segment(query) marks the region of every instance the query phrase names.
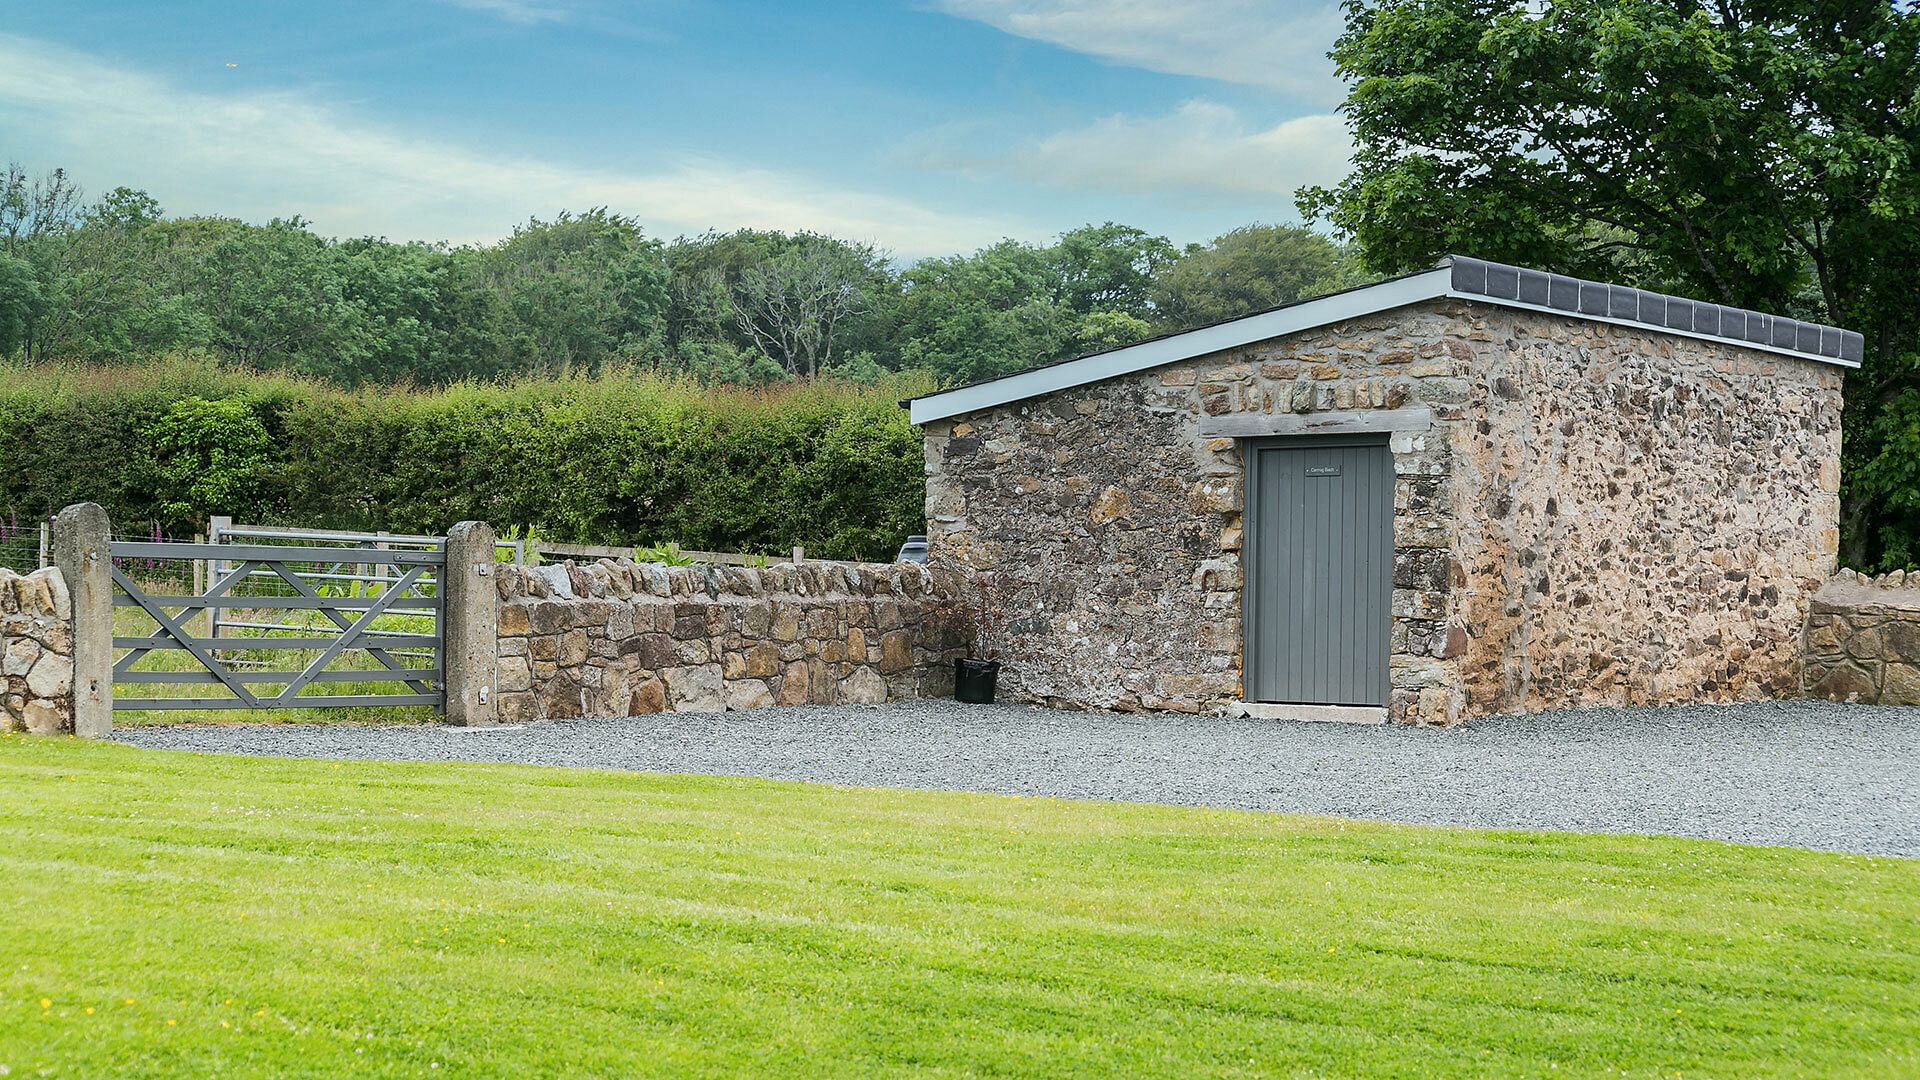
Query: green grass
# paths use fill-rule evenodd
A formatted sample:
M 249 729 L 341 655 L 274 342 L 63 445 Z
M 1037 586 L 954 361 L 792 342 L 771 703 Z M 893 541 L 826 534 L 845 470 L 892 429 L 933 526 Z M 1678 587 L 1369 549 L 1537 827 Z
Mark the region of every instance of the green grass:
M 928 1075 L 1893 1076 L 1920 1074 L 1920 862 L 1668 839 L 1445 830 L 1174 808 L 519 767 L 316 762 L 157 753 L 115 745 L 0 737 L 0 1061 L 12 1075 L 807 1076 Z
M 317 708 L 290 706 L 255 709 L 199 710 L 115 710 L 115 724 L 132 727 L 194 723 L 277 723 L 380 724 L 428 722 L 438 717 L 438 710 L 427 706 L 353 706 Z M 338 628 L 319 612 L 310 610 L 256 609 L 229 612 L 226 617 L 236 623 L 250 621 L 307 627 L 303 630 L 229 630 L 229 638 L 242 643 L 249 637 L 316 637 L 333 633 Z M 319 654 L 319 650 L 269 650 L 234 647 L 220 650 L 218 655 L 240 670 L 301 670 Z M 160 684 L 115 682 L 115 699 L 154 698 L 226 698 L 231 693 L 217 684 Z M 140 586 L 152 595 L 185 595 L 194 592 L 190 574 L 177 562 L 165 570 L 146 570 L 136 576 Z M 372 681 L 310 683 L 299 696 L 395 694 L 409 692 L 404 682 Z M 155 649 L 136 663 L 136 670 L 201 673 L 207 669 L 185 649 Z M 145 610 L 129 606 L 114 607 L 114 634 L 119 637 L 145 637 L 154 633 L 158 625 Z M 369 627 L 374 633 L 431 632 L 432 617 L 384 613 Z M 328 664 L 329 671 L 384 671 L 384 666 L 362 649 L 347 649 Z M 233 591 L 238 595 L 288 595 L 292 590 L 278 583 L 249 582 Z M 190 634 L 203 637 L 211 635 L 209 612 L 200 611 L 184 624 Z M 285 683 L 251 683 L 250 688 L 262 695 L 278 694 Z M 403 661 L 408 666 L 422 666 L 425 661 L 415 658 Z M 128 651 L 116 649 L 116 660 Z

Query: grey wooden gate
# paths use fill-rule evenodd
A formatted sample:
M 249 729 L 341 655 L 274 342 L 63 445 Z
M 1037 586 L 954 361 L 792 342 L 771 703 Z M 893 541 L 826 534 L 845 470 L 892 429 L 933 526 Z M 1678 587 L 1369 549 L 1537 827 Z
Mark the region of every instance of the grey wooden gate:
M 275 708 L 286 707 L 444 705 L 441 600 L 436 586 L 446 564 L 445 549 L 391 550 L 372 547 L 212 544 L 113 541 L 110 545 L 116 608 L 138 608 L 155 627 L 145 635 L 115 635 L 114 683 L 217 687 L 216 696 L 114 697 L 115 710 Z M 204 593 L 156 594 L 136 580 L 143 568 L 205 560 L 214 568 Z M 302 693 L 315 683 L 355 686 L 341 693 Z M 221 611 L 258 612 L 265 618 L 214 618 Z M 215 635 L 202 637 L 195 624 L 204 622 Z
M 1250 441 L 1246 444 L 1248 507 L 1243 554 L 1246 575 L 1244 665 L 1245 694 L 1249 701 L 1364 706 L 1385 706 L 1389 689 L 1388 658 L 1392 587 L 1394 470 L 1384 436 L 1326 436 Z

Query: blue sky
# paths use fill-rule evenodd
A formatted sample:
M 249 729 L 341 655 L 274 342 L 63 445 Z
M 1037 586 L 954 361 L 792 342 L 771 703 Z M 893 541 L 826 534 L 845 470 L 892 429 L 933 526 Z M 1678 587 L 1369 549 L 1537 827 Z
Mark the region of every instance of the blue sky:
M 301 213 L 322 233 L 483 243 L 530 216 L 603 204 L 635 216 L 661 237 L 736 226 L 816 230 L 875 242 L 904 258 L 969 250 L 1008 236 L 1037 241 L 1088 221 L 1123 220 L 1189 242 L 1250 221 L 1296 221 L 1292 190 L 1342 175 L 1349 141 L 1334 110 L 1343 92 L 1324 56 L 1340 26 L 1336 5 L 1308 0 L 925 0 L 913 3 L 698 3 L 675 0 L 337 0 L 319 3 L 64 0 L 60 4 L 9 2 L 0 45 L 0 155 L 37 172 L 61 164 L 92 192 L 123 184 L 148 189 L 171 213 L 224 213 L 255 220 Z

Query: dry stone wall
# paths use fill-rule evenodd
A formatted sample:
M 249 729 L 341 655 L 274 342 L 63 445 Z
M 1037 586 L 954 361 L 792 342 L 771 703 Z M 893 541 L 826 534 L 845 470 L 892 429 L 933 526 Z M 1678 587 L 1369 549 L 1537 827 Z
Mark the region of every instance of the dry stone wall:
M 966 653 L 969 639 L 957 576 L 913 564 L 785 563 L 762 568 L 680 567 L 604 560 L 533 568 L 502 565 L 498 571 L 498 717 L 501 722 L 678 711 L 740 710 L 774 705 L 875 703 L 951 693 L 953 659 Z
M 981 650 L 1003 654 L 1002 685 L 1011 696 L 1065 706 L 1222 712 L 1240 698 L 1244 463 L 1239 440 L 1202 436 L 1203 422 L 1245 414 L 1320 414 L 1426 406 L 1431 426 L 1390 436 L 1396 474 L 1389 719 L 1443 725 L 1472 716 L 1591 704 L 1714 701 L 1793 693 L 1798 670 L 1797 641 L 1813 593 L 1832 571 L 1837 541 L 1840 372 L 1828 365 L 1647 331 L 1461 301 L 1421 304 L 926 425 L 930 557 L 935 566 L 973 571 Z
M 64 734 L 73 732 L 74 632 L 71 597 L 59 569 L 50 567 L 25 575 L 0 567 L 0 676 L 4 681 L 4 708 L 0 710 L 0 731 L 40 734 Z
M 1802 685 L 1809 696 L 1833 700 L 1920 706 L 1920 572 L 1899 572 L 1870 579 L 1845 569 L 1815 595 L 1806 626 Z

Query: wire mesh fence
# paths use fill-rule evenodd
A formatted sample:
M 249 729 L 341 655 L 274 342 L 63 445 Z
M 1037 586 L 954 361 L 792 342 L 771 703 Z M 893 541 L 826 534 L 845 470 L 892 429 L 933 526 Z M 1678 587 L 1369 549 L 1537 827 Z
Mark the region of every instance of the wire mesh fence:
M 31 517 L 24 519 L 16 511 L 0 518 L 0 566 L 27 574 L 49 563 L 47 521 Z

